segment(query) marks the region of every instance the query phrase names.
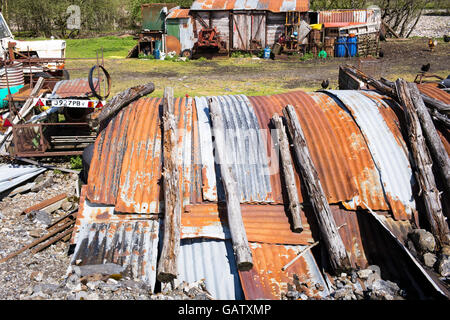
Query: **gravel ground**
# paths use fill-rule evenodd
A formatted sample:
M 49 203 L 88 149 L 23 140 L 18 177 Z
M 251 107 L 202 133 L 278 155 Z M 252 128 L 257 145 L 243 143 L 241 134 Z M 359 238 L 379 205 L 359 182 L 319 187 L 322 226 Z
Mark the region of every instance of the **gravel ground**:
M 435 16 L 423 15 L 419 20 L 414 30 L 410 36 L 412 37 L 416 36 L 421 37 L 442 37 L 445 35 L 450 35 L 450 16 Z

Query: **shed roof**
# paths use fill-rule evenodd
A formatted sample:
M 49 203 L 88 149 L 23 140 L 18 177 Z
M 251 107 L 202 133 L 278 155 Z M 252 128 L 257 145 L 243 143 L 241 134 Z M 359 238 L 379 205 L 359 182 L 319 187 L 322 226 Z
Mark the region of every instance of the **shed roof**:
M 174 8 L 170 10 L 168 15 L 167 15 L 166 19 L 175 19 L 188 18 L 190 17 L 189 14 L 190 9 L 186 9 Z
M 283 12 L 294 11 L 305 12 L 309 10 L 309 0 L 195 0 L 191 7 L 191 10 L 261 10 L 265 10 L 273 12 Z

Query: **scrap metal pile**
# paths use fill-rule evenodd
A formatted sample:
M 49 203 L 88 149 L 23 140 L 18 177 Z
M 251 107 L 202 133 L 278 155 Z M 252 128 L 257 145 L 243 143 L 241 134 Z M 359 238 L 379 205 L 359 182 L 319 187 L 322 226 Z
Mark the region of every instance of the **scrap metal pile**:
M 108 263 L 121 265 L 123 275 L 144 281 L 153 293 L 159 281 L 164 292 L 184 281 L 191 284 L 204 278 L 207 291 L 216 299 L 280 299 L 289 296 L 303 299 L 350 298 L 360 296 L 390 299 L 394 296 L 410 298 L 448 298 L 449 257 L 448 204 L 446 172 L 449 151 L 448 128 L 425 124 L 420 109 L 422 96 L 414 85 L 398 80 L 390 96 L 371 90 L 327 90 L 311 93 L 299 91 L 271 96 L 251 97 L 243 95 L 174 98 L 172 88 L 166 88 L 164 98 L 139 98 L 148 87 L 132 88 L 119 95 L 99 122 L 100 133 L 94 145 L 87 183 L 82 187 L 78 214 L 71 240 L 74 248 L 70 268 Z M 437 161 L 442 165 L 431 172 L 431 164 Z M 341 291 L 351 286 L 357 286 L 348 294 Z M 433 130 L 439 141 L 427 136 Z M 349 74 L 355 68 L 343 67 Z
M 340 90 L 324 90 L 307 93 L 298 91 L 270 96 L 255 97 L 238 95 L 174 98 L 172 88 L 165 89 L 163 98 L 143 97 L 155 91 L 153 83 L 130 88 L 110 99 L 97 115 L 88 117 L 87 124 L 98 135 L 91 146 L 92 156 L 86 158 L 87 182 L 81 187 L 78 211 L 68 213 L 50 226 L 50 233 L 2 259 L 8 260 L 29 249 L 38 251 L 71 234 L 71 262 L 67 274 L 101 265 L 116 265 L 122 276 L 144 282 L 152 294 L 179 288 L 181 283 L 196 283 L 203 279 L 206 292 L 213 299 L 438 299 L 450 297 L 449 288 L 450 239 L 447 219 L 449 210 L 449 127 L 430 111 L 437 109 L 443 119 L 447 119 L 450 99 L 445 91 L 427 84 L 417 86 L 399 79 L 395 83 L 375 80 L 351 66 L 341 66 Z M 357 84 L 359 90 L 341 90 Z M 361 82 L 370 87 L 361 88 Z

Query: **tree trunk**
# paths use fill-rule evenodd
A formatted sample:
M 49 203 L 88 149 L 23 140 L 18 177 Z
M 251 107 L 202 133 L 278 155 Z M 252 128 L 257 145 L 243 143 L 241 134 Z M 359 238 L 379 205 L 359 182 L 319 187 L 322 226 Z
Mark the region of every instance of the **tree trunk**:
M 293 107 L 289 105 L 283 109 L 283 113 L 287 121 L 288 130 L 294 145 L 294 150 L 296 154 L 296 162 L 300 170 L 302 180 L 305 184 L 313 209 L 315 215 L 326 247 L 328 251 L 332 267 L 336 273 L 340 271 L 344 271 L 351 268 L 350 260 L 347 255 L 346 250 L 333 217 L 326 197 L 322 187 L 316 170 L 311 158 L 302 129 L 298 120 L 297 115 Z
M 277 130 L 278 138 L 278 142 L 280 150 L 281 160 L 281 166 L 284 178 L 288 196 L 289 204 L 288 204 L 290 215 L 291 213 L 293 224 L 293 231 L 299 233 L 303 231 L 300 212 L 301 206 L 300 201 L 299 203 L 298 193 L 295 180 L 294 171 L 289 145 L 289 143 L 282 120 L 276 112 L 272 118 L 274 125 Z
M 396 82 L 396 91 L 400 101 L 404 109 L 407 124 L 408 134 L 412 154 L 415 164 L 415 172 L 421 191 L 422 196 L 425 204 L 425 208 L 427 216 L 432 232 L 440 246 L 446 245 L 450 244 L 450 237 L 448 225 L 443 215 L 442 208 L 432 169 L 432 162 L 422 131 L 418 116 L 415 110 L 408 86 L 407 82 L 399 78 Z
M 232 170 L 232 166 L 228 163 L 225 152 L 225 141 L 224 121 L 221 115 L 220 109 L 216 100 L 210 99 L 210 112 L 212 121 L 217 162 L 220 166 L 221 179 L 225 191 L 228 222 L 230 230 L 234 251 L 236 258 L 238 269 L 244 271 L 250 270 L 253 266 L 252 254 L 249 246 L 245 229 L 242 218 L 240 203 L 240 198 L 238 194 L 238 186 Z
M 164 209 L 164 235 L 161 256 L 159 261 L 157 279 L 162 282 L 170 282 L 177 277 L 177 259 L 179 255 L 180 247 L 180 236 L 181 214 L 182 207 L 181 204 L 181 196 L 179 190 L 179 179 L 177 159 L 177 141 L 176 130 L 177 128 L 174 113 L 174 107 L 173 88 L 165 88 L 164 94 L 163 113 L 163 171 Z
M 150 83 L 143 85 L 139 85 L 128 89 L 124 91 L 119 93 L 110 100 L 103 108 L 97 119 L 91 119 L 91 127 L 95 128 L 100 124 L 99 131 L 101 131 L 106 127 L 110 120 L 124 108 L 133 102 L 144 96 L 149 94 L 153 92 L 155 88 L 154 84 L 150 82 Z

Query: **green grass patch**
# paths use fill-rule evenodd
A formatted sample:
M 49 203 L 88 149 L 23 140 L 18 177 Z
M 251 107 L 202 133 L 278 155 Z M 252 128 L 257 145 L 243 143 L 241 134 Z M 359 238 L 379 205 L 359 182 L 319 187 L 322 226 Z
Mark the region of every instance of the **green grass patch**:
M 131 36 L 122 38 L 111 36 L 106 36 L 106 37 L 79 39 L 67 39 L 66 42 L 67 46 L 66 57 L 71 58 L 96 58 L 97 52 L 101 57 L 101 50 L 103 47 L 103 52 L 104 58 L 125 58 L 130 50 L 136 45 L 137 41 L 132 38 Z

